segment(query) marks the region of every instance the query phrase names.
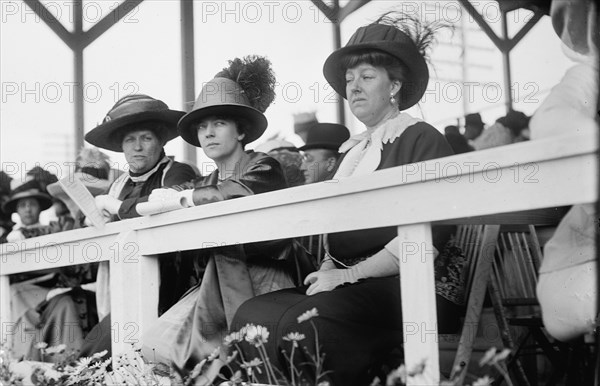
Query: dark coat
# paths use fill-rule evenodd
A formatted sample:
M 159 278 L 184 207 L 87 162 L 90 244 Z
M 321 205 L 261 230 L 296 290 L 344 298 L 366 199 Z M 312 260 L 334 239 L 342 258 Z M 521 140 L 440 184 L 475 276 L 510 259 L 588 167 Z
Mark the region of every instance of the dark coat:
M 376 170 L 380 170 L 394 167 L 453 155 L 452 149 L 442 134 L 432 126 L 423 121 L 409 127 L 395 141 L 383 145 L 380 163 Z M 339 259 L 345 260 L 369 256 L 378 252 L 397 235 L 397 227 L 384 227 L 386 228 L 368 229 L 328 234 L 329 250 L 332 255 Z M 433 243 L 440 251 L 448 235 L 448 231 L 440 232 L 433 231 Z M 343 154 L 337 164 L 339 166 L 346 154 Z
M 165 173 L 168 163 L 161 165 L 156 172 L 151 175 L 141 186 L 136 188 L 136 184 L 130 181 L 125 185 L 119 194 L 118 199 L 122 201 L 121 205 L 118 212 L 119 219 L 123 219 L 137 217 L 141 216 L 136 210 L 136 205 L 142 202 L 146 202 L 152 190 L 163 187 L 170 187 L 196 179 L 196 175 L 193 169 L 188 165 L 171 160 L 172 164 Z

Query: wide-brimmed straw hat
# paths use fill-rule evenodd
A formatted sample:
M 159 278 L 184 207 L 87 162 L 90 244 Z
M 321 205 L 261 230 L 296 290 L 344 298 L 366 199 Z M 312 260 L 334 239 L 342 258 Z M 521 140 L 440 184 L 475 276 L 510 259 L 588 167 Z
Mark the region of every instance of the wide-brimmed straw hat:
M 419 102 L 426 90 L 429 78 L 429 73 L 426 61 L 411 38 L 406 34 L 393 26 L 381 24 L 372 24 L 360 28 L 354 33 L 345 46 L 335 51 L 326 59 L 323 69 L 324 76 L 337 93 L 347 99 L 346 91 L 345 72 L 342 63 L 344 57 L 362 52 L 375 51 L 381 51 L 399 59 L 406 67 L 408 71 L 399 93 L 399 109 L 403 110 L 409 108 Z
M 197 147 L 201 147 L 198 138 L 197 131 L 193 124 L 205 118 L 214 116 L 243 118 L 249 122 L 248 126 L 244 128 L 245 137 L 243 142 L 250 143 L 257 139 L 263 134 L 267 127 L 268 123 L 266 118 L 263 113 L 252 107 L 247 97 L 241 87 L 234 81 L 230 79 L 221 77 L 217 77 L 206 83 L 203 87 L 191 111 L 182 117 L 178 124 L 178 131 L 182 138 L 187 142 Z
M 102 123 L 93 129 L 85 135 L 85 140 L 91 144 L 101 148 L 117 152 L 122 152 L 122 141 L 123 137 L 126 133 L 123 129 L 128 128 L 131 124 L 152 121 L 164 122 L 166 130 L 160 133 L 156 133 L 165 143 L 177 137 L 178 135 L 176 126 L 178 121 L 185 113 L 182 111 L 172 110 L 163 102 L 146 95 L 138 94 L 132 94 L 121 99 L 112 107 L 105 117 Z M 143 129 L 142 125 L 139 129 Z
M 21 184 L 13 184 L 12 191 L 9 200 L 5 202 L 1 209 L 8 214 L 12 213 L 16 211 L 17 204 L 20 199 L 29 198 L 33 198 L 37 200 L 40 206 L 41 211 L 45 210 L 51 207 L 53 203 L 52 198 L 41 189 L 38 181 L 31 179 Z M 17 180 L 13 180 L 14 183 Z
M 309 129 L 306 142 L 304 146 L 300 147 L 301 151 L 318 148 L 319 149 L 328 149 L 338 151 L 338 150 L 342 143 L 349 139 L 350 135 L 349 130 L 344 125 L 331 123 L 317 123 Z

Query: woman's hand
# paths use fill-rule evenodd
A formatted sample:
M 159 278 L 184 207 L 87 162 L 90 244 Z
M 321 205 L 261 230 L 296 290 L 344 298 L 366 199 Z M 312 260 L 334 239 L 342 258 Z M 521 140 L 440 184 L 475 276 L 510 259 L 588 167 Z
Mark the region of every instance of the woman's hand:
M 325 271 L 337 268 L 335 264 L 331 258 L 327 257 L 322 261 L 322 262 L 319 268 L 319 271 Z
M 167 188 L 160 188 L 152 190 L 152 191 L 148 198 L 148 202 L 159 201 L 176 200 L 179 196 L 179 191 L 173 189 Z
M 190 189 L 179 191 L 169 188 L 162 188 L 158 189 L 154 189 L 151 193 L 148 199 L 149 202 L 162 201 L 179 201 L 182 207 L 191 207 L 195 206 L 193 199 L 193 194 L 194 190 Z
M 320 270 L 312 273 L 307 276 L 304 282 L 305 285 L 310 285 L 306 292 L 307 295 L 313 295 L 320 292 L 329 291 L 344 283 L 355 283 L 358 279 L 352 269 L 328 269 L 326 270 Z
M 105 217 L 110 217 L 110 215 L 117 215 L 120 207 L 123 202 L 111 196 L 107 195 L 99 195 L 95 197 L 95 203 L 97 207 L 100 211 Z M 109 216 L 106 215 L 109 214 Z

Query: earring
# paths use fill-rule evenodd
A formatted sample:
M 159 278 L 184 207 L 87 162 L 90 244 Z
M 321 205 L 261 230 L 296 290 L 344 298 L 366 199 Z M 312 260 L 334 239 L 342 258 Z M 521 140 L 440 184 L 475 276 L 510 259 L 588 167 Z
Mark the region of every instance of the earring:
M 390 103 L 393 105 L 397 104 L 396 103 L 396 101 L 394 97 L 394 94 L 391 93 L 390 96 Z

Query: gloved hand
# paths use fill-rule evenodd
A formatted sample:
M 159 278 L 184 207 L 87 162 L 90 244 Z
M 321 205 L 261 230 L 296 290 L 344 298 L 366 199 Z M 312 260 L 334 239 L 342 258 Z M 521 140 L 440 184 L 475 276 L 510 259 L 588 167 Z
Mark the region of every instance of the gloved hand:
M 326 254 L 319 268 L 319 271 L 325 271 L 337 268 L 335 264 L 331 258 Z
M 120 207 L 123 202 L 111 196 L 107 195 L 99 195 L 95 197 L 95 203 L 97 207 L 104 216 L 110 218 L 111 215 L 117 215 Z
M 176 200 L 179 195 L 180 192 L 177 191 L 173 189 L 167 188 L 159 188 L 152 190 L 152 191 L 148 198 L 149 203 L 150 202 L 159 201 Z
M 173 189 L 167 188 L 161 188 L 159 189 L 154 189 L 150 195 L 148 199 L 149 202 L 162 201 L 179 201 L 183 207 L 190 207 L 195 206 L 193 199 L 193 194 L 194 190 L 190 189 L 179 191 Z
M 310 285 L 306 292 L 307 295 L 313 295 L 320 292 L 329 291 L 344 283 L 354 283 L 358 281 L 358 279 L 353 269 L 327 269 L 325 270 L 320 270 L 312 273 L 307 276 L 304 282 L 305 285 Z

